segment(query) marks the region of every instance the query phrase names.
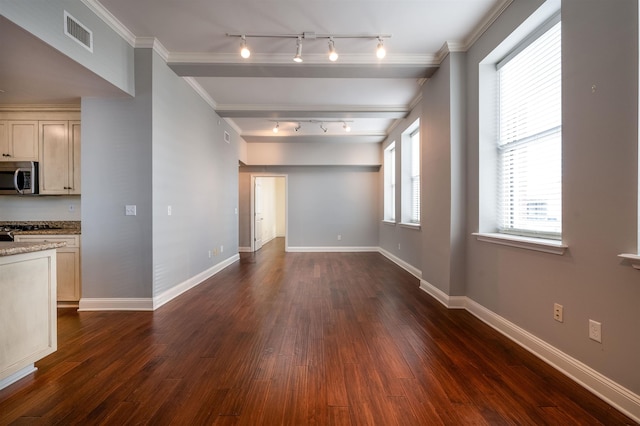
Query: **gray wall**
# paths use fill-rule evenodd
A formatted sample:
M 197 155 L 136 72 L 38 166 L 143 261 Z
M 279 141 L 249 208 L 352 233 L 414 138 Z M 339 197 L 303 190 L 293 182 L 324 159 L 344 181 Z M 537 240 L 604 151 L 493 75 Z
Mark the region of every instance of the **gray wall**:
M 154 295 L 159 294 L 226 259 L 238 253 L 238 217 L 235 211 L 238 206 L 238 136 L 226 122 L 220 119 L 209 105 L 204 102 L 186 82 L 172 71 L 158 55 L 154 53 L 153 62 L 153 255 Z M 225 130 L 231 135 L 230 144 L 224 141 Z M 215 250 L 222 246 L 223 252 L 217 255 Z M 171 206 L 172 214 L 168 216 L 168 206 Z M 210 250 L 213 257 L 207 257 Z
M 82 132 L 82 241 L 81 249 L 82 269 L 82 298 L 152 298 L 152 241 L 153 237 L 152 216 L 152 148 L 153 144 L 152 123 L 152 52 L 147 49 L 136 49 L 135 56 L 137 97 L 128 99 L 111 99 L 83 98 L 81 108 Z M 125 216 L 125 205 L 137 205 L 137 216 Z
M 162 293 L 236 254 L 238 229 L 235 209 L 238 203 L 237 166 L 237 136 L 189 86 L 169 69 L 159 56 L 150 49 L 135 49 L 137 97 L 123 100 L 97 99 L 83 99 L 82 108 L 83 135 L 82 260 L 83 298 L 149 298 Z M 126 204 L 137 205 L 137 216 L 124 216 Z M 223 141 L 225 129 L 232 135 L 230 144 Z M 224 251 L 209 258 L 208 252 L 222 247 Z M 168 216 L 168 206 L 172 207 L 172 214 Z
M 243 210 L 250 208 L 250 173 L 271 173 L 288 175 L 287 213 L 288 229 L 288 244 L 290 248 L 304 247 L 378 247 L 378 223 L 377 219 L 379 186 L 378 181 L 378 167 L 341 166 L 337 167 L 313 166 L 315 167 L 242 167 L 240 171 L 240 192 L 242 197 L 240 204 Z M 250 215 L 242 214 L 240 225 L 240 246 L 250 247 Z M 341 240 L 336 239 L 338 235 L 342 236 Z
M 467 56 L 468 122 L 467 272 L 466 295 L 475 301 L 635 392 L 640 394 L 640 371 L 638 367 L 640 311 L 637 306 L 640 296 L 639 273 L 617 257 L 620 252 L 638 253 L 638 3 L 634 0 L 619 0 L 614 3 L 597 0 L 563 0 L 562 4 L 563 84 L 563 239 L 569 246 L 568 254 L 558 256 L 480 242 L 468 234 L 478 231 L 480 198 L 479 137 L 478 64 L 533 11 L 539 2 L 514 2 L 473 47 Z M 602 322 L 602 345 L 588 339 L 588 319 Z M 564 324 L 554 321 L 552 315 L 554 301 L 564 305 Z
M 41 39 L 70 58 L 89 69 L 115 86 L 132 95 L 135 91 L 134 78 L 134 50 L 128 43 L 115 33 L 83 3 L 77 0 L 0 0 L 0 13 L 15 23 Z M 93 34 L 93 53 L 88 50 L 64 34 L 64 14 L 65 10 L 91 30 Z

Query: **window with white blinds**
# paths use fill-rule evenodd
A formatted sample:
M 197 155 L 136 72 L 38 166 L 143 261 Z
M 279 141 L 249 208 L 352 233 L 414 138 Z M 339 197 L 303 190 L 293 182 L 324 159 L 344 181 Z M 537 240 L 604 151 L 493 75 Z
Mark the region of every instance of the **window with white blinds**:
M 411 168 L 410 172 L 411 202 L 411 209 L 410 222 L 415 223 L 420 223 L 420 154 L 420 133 L 418 129 L 410 135 L 411 151 Z
M 395 201 L 396 161 L 395 141 L 384 150 L 384 220 L 389 221 L 395 221 Z
M 498 174 L 498 223 L 499 231 L 503 233 L 544 238 L 561 239 L 562 224 L 561 185 L 562 122 L 561 117 L 561 25 L 559 21 L 537 38 L 510 55 L 498 65 L 498 105 L 499 109 Z

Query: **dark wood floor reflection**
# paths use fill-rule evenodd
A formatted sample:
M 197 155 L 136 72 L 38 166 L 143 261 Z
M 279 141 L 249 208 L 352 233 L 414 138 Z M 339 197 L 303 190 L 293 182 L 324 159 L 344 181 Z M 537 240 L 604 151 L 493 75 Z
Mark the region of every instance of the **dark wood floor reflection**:
M 319 425 L 445 425 L 484 424 L 552 425 L 631 424 L 630 420 L 464 311 L 446 309 L 418 289 L 419 281 L 377 253 L 283 253 L 283 241 L 277 238 L 256 254 L 245 254 L 235 264 L 154 312 L 59 312 L 59 351 L 38 363 L 39 371 L 0 392 L 0 424 L 70 424 Z

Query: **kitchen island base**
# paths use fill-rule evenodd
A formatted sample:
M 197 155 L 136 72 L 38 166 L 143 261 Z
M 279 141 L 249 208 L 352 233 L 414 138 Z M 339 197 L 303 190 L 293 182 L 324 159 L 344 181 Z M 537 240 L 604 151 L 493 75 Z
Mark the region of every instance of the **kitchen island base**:
M 56 270 L 56 248 L 65 244 L 0 243 L 0 390 L 36 370 L 33 363 L 57 350 Z

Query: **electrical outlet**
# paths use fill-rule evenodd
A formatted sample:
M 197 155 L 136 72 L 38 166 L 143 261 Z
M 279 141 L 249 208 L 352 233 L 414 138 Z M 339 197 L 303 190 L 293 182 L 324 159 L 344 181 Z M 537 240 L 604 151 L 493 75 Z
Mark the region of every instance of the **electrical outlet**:
M 167 215 L 170 216 L 172 215 L 172 207 L 173 206 L 169 205 L 167 207 Z
M 224 249 L 224 247 L 222 244 L 220 247 L 220 253 L 223 253 Z
M 337 240 L 340 241 L 341 241 L 342 237 L 340 234 L 338 235 L 337 236 Z
M 559 322 L 563 322 L 563 306 L 557 303 L 554 303 L 554 320 L 558 321 Z
M 602 324 L 599 322 L 590 319 L 589 322 L 589 338 L 597 342 L 601 343 L 602 341 L 601 328 Z
M 75 210 L 75 206 L 74 204 L 70 204 L 68 207 L 68 211 L 70 212 L 74 212 Z
M 125 208 L 125 215 L 130 216 L 136 216 L 136 205 L 126 205 Z
M 208 257 L 211 258 L 212 257 L 212 253 L 210 249 L 208 252 Z
M 398 243 L 398 250 L 401 250 L 401 245 L 402 244 Z

